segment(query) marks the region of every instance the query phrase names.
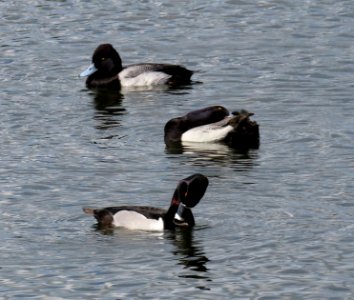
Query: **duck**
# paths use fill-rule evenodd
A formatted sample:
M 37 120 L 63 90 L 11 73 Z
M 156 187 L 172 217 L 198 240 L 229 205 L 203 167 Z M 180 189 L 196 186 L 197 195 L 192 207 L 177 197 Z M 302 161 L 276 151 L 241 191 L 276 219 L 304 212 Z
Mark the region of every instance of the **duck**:
M 98 208 L 83 207 L 84 213 L 94 216 L 98 223 L 98 228 L 103 229 L 110 229 L 118 227 L 134 230 L 157 231 L 162 231 L 166 229 L 185 228 L 192 228 L 195 224 L 195 220 L 191 209 L 197 205 L 204 195 L 209 183 L 208 178 L 202 174 L 196 173 L 179 181 L 173 194 L 169 209 L 158 208 L 147 206 L 132 206 L 128 205 L 102 208 Z
M 167 86 L 174 87 L 191 84 L 192 71 L 180 65 L 157 63 L 142 63 L 134 64 L 123 67 L 121 57 L 114 47 L 110 44 L 106 43 L 98 46 L 95 50 L 92 57 L 92 64 L 78 76 L 83 77 L 87 77 L 86 84 L 87 88 L 109 88 L 120 89 L 123 87 L 141 87 L 167 85 Z
M 185 143 L 213 143 L 222 142 L 234 148 L 259 148 L 259 126 L 256 121 L 251 121 L 250 118 L 254 114 L 245 110 L 234 111 L 230 114 L 229 110 L 222 106 L 216 105 L 192 111 L 183 116 L 174 118 L 170 120 L 165 124 L 164 131 L 164 140 L 167 147 L 181 146 Z

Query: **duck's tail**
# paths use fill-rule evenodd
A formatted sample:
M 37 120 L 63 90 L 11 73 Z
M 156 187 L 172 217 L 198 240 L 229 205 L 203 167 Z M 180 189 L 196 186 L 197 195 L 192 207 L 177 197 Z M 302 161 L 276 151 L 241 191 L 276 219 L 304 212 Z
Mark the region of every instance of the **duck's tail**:
M 107 209 L 97 209 L 86 207 L 84 207 L 83 210 L 86 214 L 94 216 L 98 222 L 98 225 L 101 227 L 112 227 L 113 221 L 113 216 L 111 212 Z
M 254 115 L 254 113 L 246 111 L 247 110 L 239 110 L 241 111 L 236 111 L 232 112 L 232 116 L 229 121 L 228 124 L 235 128 L 235 129 L 245 123 L 250 122 L 250 121 L 249 117 Z
M 237 148 L 259 148 L 259 127 L 257 122 L 251 120 L 249 116 L 255 115 L 252 113 L 245 110 L 239 110 L 241 111 L 236 111 L 231 114 L 234 116 L 230 116 L 229 119 L 228 125 L 232 126 L 233 128 L 232 132 L 226 138 L 225 142 L 230 145 Z
M 87 207 L 84 207 L 83 210 L 85 214 L 94 216 L 95 214 L 95 209 Z

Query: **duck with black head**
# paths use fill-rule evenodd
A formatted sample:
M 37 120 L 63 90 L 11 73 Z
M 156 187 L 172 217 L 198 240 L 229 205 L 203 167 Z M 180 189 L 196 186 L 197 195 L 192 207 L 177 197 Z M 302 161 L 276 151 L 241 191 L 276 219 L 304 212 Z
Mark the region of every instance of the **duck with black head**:
M 195 174 L 179 181 L 172 198 L 169 209 L 165 209 L 147 206 L 125 206 L 109 207 L 100 209 L 88 208 L 83 208 L 84 212 L 89 215 L 93 215 L 96 219 L 100 229 L 104 229 L 116 227 L 121 227 L 134 230 L 161 231 L 165 229 L 173 229 L 177 227 L 190 228 L 195 225 L 195 220 L 191 209 L 197 205 L 204 195 L 208 185 L 208 178 L 201 174 Z
M 189 70 L 183 66 L 179 65 L 159 63 L 142 63 L 134 64 L 123 67 L 121 57 L 111 44 L 101 44 L 95 50 L 92 57 L 92 65 L 80 74 L 80 77 L 88 77 L 86 81 L 86 86 L 89 88 L 112 88 L 119 89 L 123 87 L 142 87 L 163 85 L 167 85 L 173 87 L 190 84 L 193 71 Z
M 231 113 L 223 106 L 211 106 L 205 108 L 192 111 L 183 116 L 174 118 L 170 120 L 165 124 L 164 131 L 164 138 L 165 144 L 169 147 L 183 145 L 183 143 L 209 143 L 222 142 L 234 148 L 259 148 L 259 126 L 255 121 L 251 121 L 249 117 L 254 114 L 245 110 L 235 111 Z

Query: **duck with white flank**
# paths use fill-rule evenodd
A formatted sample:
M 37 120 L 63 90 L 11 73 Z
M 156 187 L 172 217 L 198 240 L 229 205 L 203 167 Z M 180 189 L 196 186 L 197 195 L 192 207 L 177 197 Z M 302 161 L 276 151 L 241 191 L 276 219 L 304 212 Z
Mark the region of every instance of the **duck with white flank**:
M 182 66 L 172 64 L 150 63 L 140 63 L 122 67 L 122 61 L 118 53 L 111 44 L 101 44 L 95 50 L 92 57 L 92 65 L 86 70 L 81 73 L 80 77 L 88 77 L 86 81 L 86 86 L 89 88 L 112 88 L 119 89 L 122 87 L 140 87 L 149 86 L 166 85 L 174 87 L 191 83 L 191 78 L 193 71 L 189 70 Z
M 169 147 L 178 146 L 184 143 L 205 143 L 222 142 L 234 148 L 259 148 L 259 126 L 255 121 L 251 121 L 249 117 L 254 114 L 245 110 L 235 111 L 230 114 L 228 110 L 222 106 L 212 106 L 190 112 L 183 116 L 171 119 L 166 124 L 164 130 L 164 136 L 165 144 Z
M 83 208 L 84 212 L 95 217 L 98 222 L 99 228 L 106 229 L 104 228 L 122 227 L 133 230 L 161 231 L 165 229 L 172 229 L 179 227 L 192 228 L 195 224 L 194 217 L 191 208 L 195 207 L 203 197 L 208 185 L 208 179 L 204 175 L 198 174 L 194 174 L 180 181 L 173 195 L 169 209 L 164 209 L 145 206 L 126 206 L 110 207 L 99 209 L 87 208 Z

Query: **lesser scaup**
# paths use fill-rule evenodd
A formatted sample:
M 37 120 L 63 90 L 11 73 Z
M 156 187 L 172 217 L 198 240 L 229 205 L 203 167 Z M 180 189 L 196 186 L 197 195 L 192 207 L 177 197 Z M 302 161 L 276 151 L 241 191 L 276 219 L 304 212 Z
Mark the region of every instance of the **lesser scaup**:
M 222 106 L 211 106 L 190 112 L 181 117 L 174 118 L 168 121 L 164 128 L 164 138 L 166 146 L 172 146 L 187 142 L 203 143 L 212 142 L 224 142 L 228 145 L 234 147 L 259 148 L 259 126 L 255 121 L 251 121 L 250 118 L 253 114 L 245 110 L 235 111 L 230 114 L 228 110 Z
M 159 208 L 143 206 L 126 206 L 110 207 L 99 209 L 87 208 L 83 208 L 84 212 L 95 217 L 100 228 L 122 227 L 133 230 L 139 230 L 160 231 L 164 229 L 173 229 L 177 227 L 185 227 L 189 228 L 195 225 L 194 217 L 191 209 L 197 205 L 203 196 L 208 186 L 208 179 L 204 175 L 198 174 L 194 174 L 180 181 L 177 186 L 173 195 L 170 206 L 167 210 Z
M 86 86 L 89 88 L 116 88 L 118 89 L 122 87 L 139 87 L 161 85 L 177 86 L 190 84 L 193 71 L 189 70 L 184 67 L 179 65 L 167 64 L 143 63 L 130 65 L 123 67 L 122 65 L 122 61 L 118 53 L 111 44 L 100 44 L 94 52 L 92 58 L 92 65 L 80 74 L 81 77 L 89 76 L 86 81 Z

